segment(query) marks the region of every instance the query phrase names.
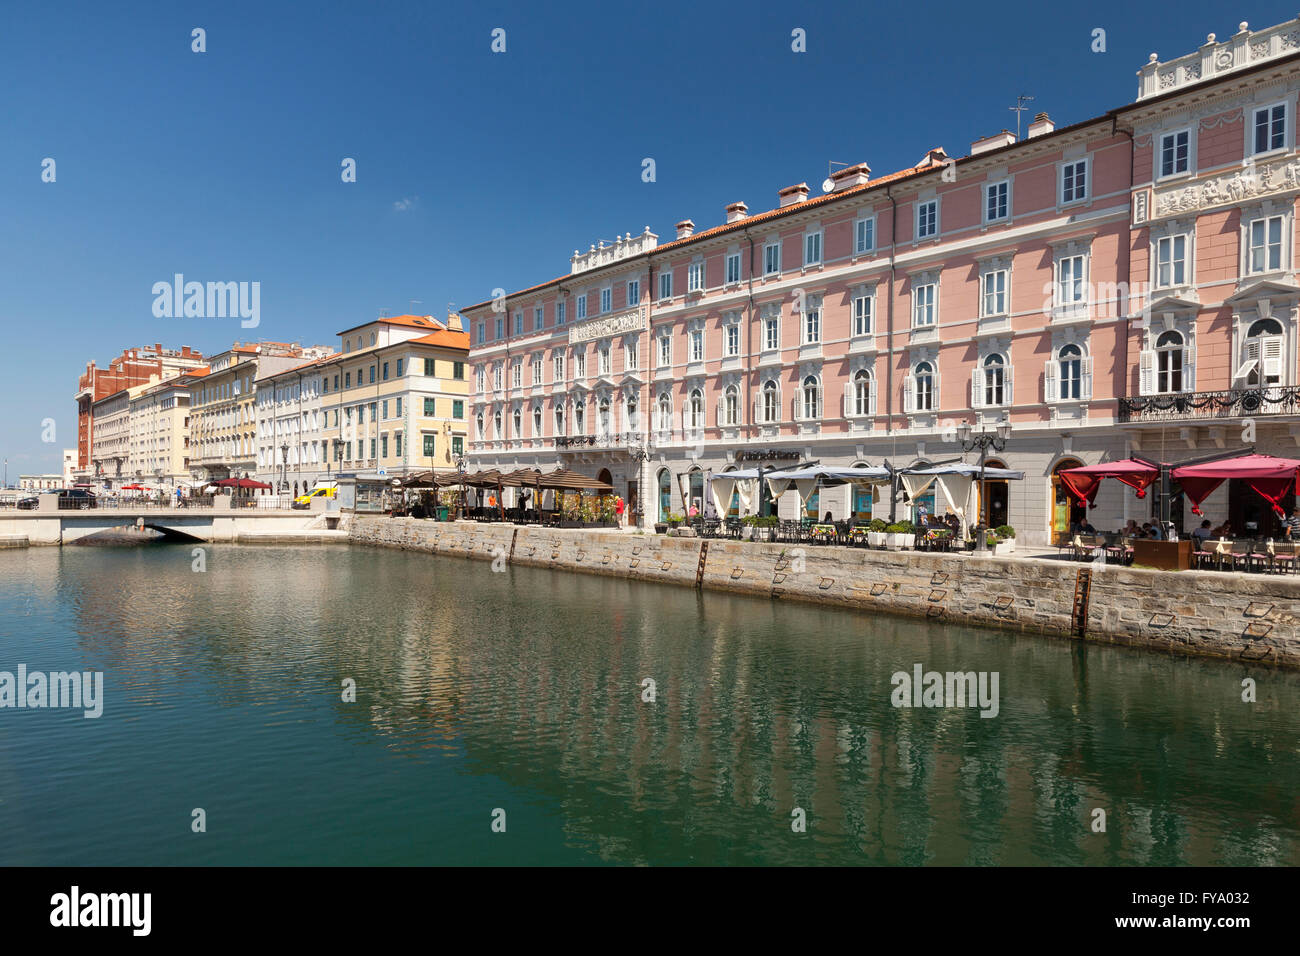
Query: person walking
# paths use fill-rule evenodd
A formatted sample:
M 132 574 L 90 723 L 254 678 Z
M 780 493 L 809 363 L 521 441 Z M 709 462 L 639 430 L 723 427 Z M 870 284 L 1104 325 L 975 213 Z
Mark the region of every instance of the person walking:
M 1300 507 L 1293 509 L 1291 516 L 1285 521 L 1285 537 L 1289 540 L 1300 540 Z

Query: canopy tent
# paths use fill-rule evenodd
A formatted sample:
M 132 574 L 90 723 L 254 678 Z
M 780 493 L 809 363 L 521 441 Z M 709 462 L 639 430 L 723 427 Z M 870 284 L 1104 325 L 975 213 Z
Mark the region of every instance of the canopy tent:
M 1135 489 L 1139 498 L 1146 497 L 1146 489 L 1160 477 L 1160 465 L 1141 459 L 1125 459 L 1120 461 L 1108 462 L 1062 470 L 1058 473 L 1063 483 L 1080 505 L 1094 504 L 1102 479 L 1114 478 Z
M 793 485 L 799 494 L 802 508 L 806 509 L 808 502 L 819 486 L 832 487 L 849 484 L 859 487 L 874 487 L 891 482 L 891 474 L 887 468 L 867 466 L 855 467 L 816 466 L 769 472 L 765 476 L 769 490 L 774 498 L 780 496 Z
M 761 475 L 759 469 L 748 469 L 731 471 L 714 474 L 709 479 L 708 485 L 716 511 L 721 516 L 725 516 L 730 509 L 730 502 L 734 492 L 738 499 L 739 512 L 742 517 L 751 513 L 751 508 L 756 508 L 757 502 L 754 492 L 759 488 L 757 482 Z
M 1192 512 L 1199 516 L 1202 512 L 1199 506 L 1223 481 L 1234 478 L 1246 480 L 1249 487 L 1269 502 L 1275 514 L 1280 516 L 1284 513 L 1280 503 L 1283 497 L 1295 490 L 1297 473 L 1300 468 L 1300 460 L 1257 454 L 1250 454 L 1238 457 L 1173 468 L 1172 477 L 1179 482 L 1188 499 L 1193 502 Z
M 977 464 L 955 462 L 937 466 L 904 468 L 898 471 L 900 480 L 910 499 L 915 499 L 923 495 L 933 485 L 937 487 L 950 510 L 957 514 L 964 527 L 967 522 L 967 515 L 972 513 L 979 514 L 980 508 L 978 480 L 1022 480 L 1024 472 L 997 467 L 981 467 Z
M 271 489 L 272 485 L 251 479 L 246 478 L 228 478 L 215 482 L 216 487 L 238 489 L 242 490 L 253 489 Z

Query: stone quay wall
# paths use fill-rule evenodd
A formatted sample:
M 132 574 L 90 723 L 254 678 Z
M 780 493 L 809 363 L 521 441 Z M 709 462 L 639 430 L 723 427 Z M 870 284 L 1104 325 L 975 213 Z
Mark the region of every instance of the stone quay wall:
M 505 525 L 357 516 L 348 533 L 352 543 L 421 551 L 517 565 L 577 571 L 899 615 L 1077 639 L 1074 616 L 1075 591 L 1080 569 L 1092 572 L 1084 639 L 1300 669 L 1300 576 L 1183 571 L 1173 572 L 1010 557 L 975 557 L 953 554 L 894 552 L 832 546 L 780 544 Z

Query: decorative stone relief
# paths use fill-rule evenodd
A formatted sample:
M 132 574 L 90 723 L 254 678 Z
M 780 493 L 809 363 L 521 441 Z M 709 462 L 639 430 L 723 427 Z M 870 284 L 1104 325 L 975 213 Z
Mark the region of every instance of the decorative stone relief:
M 1264 166 L 1256 166 L 1210 177 L 1199 182 L 1157 193 L 1155 215 L 1162 217 L 1184 212 L 1192 212 L 1266 195 L 1300 189 L 1300 158 Z

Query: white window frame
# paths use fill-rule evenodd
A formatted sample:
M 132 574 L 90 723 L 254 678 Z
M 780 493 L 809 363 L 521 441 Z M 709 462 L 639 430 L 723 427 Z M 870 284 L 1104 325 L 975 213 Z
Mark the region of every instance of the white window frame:
M 1059 166 L 1057 192 L 1059 203 L 1061 207 L 1087 202 L 1091 195 L 1092 178 L 1090 156 L 1063 161 Z M 1071 193 L 1067 199 L 1066 190 L 1067 172 L 1071 172 Z M 1077 188 L 1078 170 L 1082 166 L 1083 178 L 1083 185 L 1081 189 Z
M 1290 102 L 1285 100 L 1264 104 L 1256 104 L 1249 108 L 1246 136 L 1245 156 L 1250 157 L 1265 156 L 1284 151 L 1289 148 L 1292 141 L 1291 118 L 1292 111 Z M 1260 113 L 1268 113 L 1270 129 L 1269 135 L 1271 141 L 1272 135 L 1273 112 L 1280 107 L 1282 111 L 1282 144 L 1276 147 L 1271 146 L 1263 150 L 1256 150 L 1256 129 Z
M 555 304 L 555 323 L 557 327 L 566 323 L 566 303 L 563 301 L 557 301 Z
M 672 290 L 673 286 L 673 274 L 671 269 L 665 269 L 659 273 L 659 301 L 664 301 L 671 300 L 673 294 Z
M 870 215 L 857 218 L 854 222 L 854 255 L 872 254 L 875 250 L 875 215 Z
M 742 277 L 742 271 L 741 256 L 739 252 L 734 252 L 726 254 L 725 263 L 725 285 L 731 285 L 740 284 Z
M 553 360 L 553 383 L 557 384 L 565 381 L 565 355 L 561 352 L 557 352 L 552 356 Z
M 1056 304 L 1057 308 L 1073 309 L 1088 305 L 1088 297 L 1089 253 L 1075 253 L 1057 257 L 1055 265 L 1056 277 L 1055 290 Z M 1067 287 L 1066 263 L 1079 262 L 1079 271 L 1076 276 L 1072 265 Z M 1064 291 L 1068 288 L 1072 290 L 1076 288 L 1076 283 L 1080 295 L 1067 298 Z
M 912 329 L 928 329 L 937 327 L 937 280 L 920 284 L 912 288 Z M 920 321 L 923 314 L 923 309 L 928 321 Z
M 804 310 L 801 316 L 800 326 L 801 334 L 801 344 L 805 346 L 818 345 L 822 342 L 822 325 L 821 302 L 820 296 L 805 296 Z
M 1190 265 L 1190 234 L 1178 232 L 1156 237 L 1153 242 L 1153 269 L 1152 282 L 1153 288 L 1162 289 L 1182 288 L 1191 284 L 1189 271 Z M 1162 271 L 1166 266 L 1163 261 L 1163 251 L 1167 247 L 1169 251 L 1169 258 L 1167 266 L 1169 275 L 1168 281 L 1162 281 Z M 1180 239 L 1182 243 L 1182 255 L 1178 258 L 1173 257 Z M 1176 280 L 1176 273 L 1181 265 L 1182 276 L 1181 280 Z
M 704 362 L 704 332 L 703 328 L 692 328 L 687 332 L 688 350 L 688 361 L 692 363 Z
M 703 292 L 705 288 L 705 262 L 702 260 L 692 261 L 688 266 L 687 293 Z
M 1008 221 L 1011 217 L 1011 183 L 1010 178 L 986 183 L 983 192 L 983 220 L 985 224 Z M 1002 210 L 1000 214 L 996 215 L 991 214 L 990 206 L 993 200 L 994 191 L 1000 189 L 1003 193 L 1001 200 Z
M 544 309 L 541 305 L 534 308 L 534 331 L 541 331 L 544 326 Z
M 1287 270 L 1289 266 L 1288 246 L 1289 236 L 1289 217 L 1280 213 L 1269 213 L 1254 217 L 1245 224 L 1245 258 L 1243 274 L 1252 276 L 1269 274 Z M 1254 269 L 1253 264 L 1255 247 L 1253 238 L 1256 224 L 1263 224 L 1264 244 L 1260 247 L 1266 254 L 1272 244 L 1268 237 L 1269 225 L 1274 220 L 1279 221 L 1278 256 L 1278 266 L 1270 269 L 1266 258 L 1263 269 Z
M 781 248 L 782 244 L 780 240 L 764 243 L 763 249 L 764 261 L 764 276 L 779 276 L 781 272 Z
M 723 330 L 723 357 L 740 357 L 740 325 L 738 319 L 725 323 Z
M 627 280 L 625 291 L 626 295 L 626 303 L 629 308 L 640 305 L 640 300 L 639 279 Z
M 666 332 L 659 335 L 659 343 L 656 350 L 657 361 L 656 368 L 672 368 L 672 335 Z
M 581 320 L 587 318 L 587 294 L 583 293 L 576 296 L 575 309 L 575 320 Z
M 1157 181 L 1165 181 L 1186 176 L 1195 172 L 1195 135 L 1192 127 L 1181 127 L 1156 133 L 1153 163 L 1153 178 Z M 1177 170 L 1177 149 L 1176 138 L 1181 135 L 1186 136 L 1187 141 L 1185 163 L 1185 168 Z M 1168 173 L 1164 172 L 1164 165 L 1166 142 L 1169 138 L 1175 140 L 1173 147 L 1174 168 Z
M 781 327 L 780 312 L 773 310 L 764 315 L 761 320 L 762 346 L 761 352 L 779 352 L 781 345 Z M 770 341 L 774 336 L 775 342 Z M 769 335 L 770 331 L 774 335 Z
M 824 265 L 824 231 L 819 229 L 806 232 L 803 238 L 803 269 L 818 267 Z
M 605 314 L 612 311 L 612 286 L 606 286 L 601 289 L 599 294 L 600 314 Z
M 936 197 L 931 199 L 916 202 L 914 219 L 915 223 L 914 237 L 916 241 L 934 238 L 938 236 L 940 231 L 939 218 L 939 201 Z M 922 230 L 923 225 L 928 227 L 926 231 Z
M 991 267 L 982 272 L 980 278 L 980 317 L 985 318 L 1006 316 L 1009 312 L 1009 269 L 1004 267 Z
M 866 338 L 874 335 L 874 302 L 875 296 L 873 291 L 861 290 L 851 298 L 851 337 L 856 338 Z
M 876 413 L 876 378 L 872 369 L 865 367 L 854 370 L 845 386 L 845 394 L 844 417 L 849 419 L 873 417 Z

